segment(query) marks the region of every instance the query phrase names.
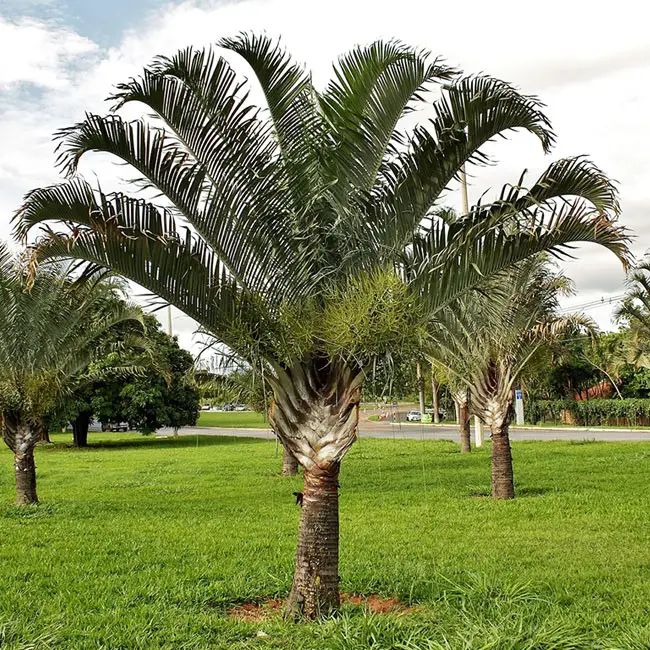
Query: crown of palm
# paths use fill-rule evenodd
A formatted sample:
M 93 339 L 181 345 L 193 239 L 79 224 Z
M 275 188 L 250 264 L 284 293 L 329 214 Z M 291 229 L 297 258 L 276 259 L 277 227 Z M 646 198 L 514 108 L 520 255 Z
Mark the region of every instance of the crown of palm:
M 218 43 L 247 61 L 265 98 L 265 111 L 255 108 L 246 83 L 215 50 L 184 49 L 171 58 L 160 57 L 139 77 L 119 86 L 114 98 L 116 110 L 128 102 L 141 102 L 158 119 L 126 122 L 118 115 L 87 115 L 84 121 L 60 133 L 59 161 L 70 181 L 30 193 L 18 214 L 17 232 L 24 237 L 35 224 L 60 221 L 65 227 L 48 226 L 38 245 L 41 256 L 73 256 L 115 270 L 180 308 L 241 355 L 276 359 L 299 348 L 289 323 L 308 301 L 317 312 L 327 309 L 328 300 L 386 270 L 400 279 L 427 319 L 484 279 L 542 250 L 563 255 L 576 240 L 598 242 L 626 260 L 626 235 L 611 219 L 618 211 L 616 192 L 603 173 L 584 158 L 565 159 L 552 164 L 528 191 L 519 184 L 505 189 L 497 202 L 477 206 L 452 224 L 435 215 L 441 197 L 464 163 L 487 163 L 481 145 L 515 128 L 535 133 L 546 152 L 555 139 L 537 98 L 520 95 L 511 85 L 488 77 L 463 77 L 426 53 L 393 41 L 356 49 L 340 59 L 324 92 L 316 91 L 308 73 L 267 37 L 243 35 Z M 137 170 L 142 187 L 163 194 L 164 202 L 98 191 L 75 175 L 79 158 L 87 151 L 110 152 Z M 426 105 L 431 119 L 411 130 L 401 128 L 404 115 Z
M 69 386 L 71 377 L 85 369 L 94 357 L 100 340 L 111 329 L 123 325 L 127 330 L 142 319 L 139 308 L 124 302 L 119 296 L 119 286 L 100 278 L 71 280 L 63 267 L 54 265 L 38 271 L 30 282 L 28 272 L 0 241 L 0 382 L 0 411 L 19 409 L 29 417 L 38 421 Z

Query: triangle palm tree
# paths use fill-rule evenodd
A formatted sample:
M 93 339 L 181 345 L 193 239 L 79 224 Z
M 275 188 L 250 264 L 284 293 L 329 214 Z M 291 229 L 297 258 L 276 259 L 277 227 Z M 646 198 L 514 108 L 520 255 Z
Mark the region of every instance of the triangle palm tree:
M 492 443 L 492 496 L 497 499 L 510 499 L 515 497 L 512 458 L 509 437 L 509 428 L 513 412 L 513 396 L 515 385 L 528 365 L 546 347 L 558 341 L 568 331 L 588 330 L 592 328 L 591 322 L 581 315 L 559 316 L 558 296 L 571 290 L 570 281 L 563 275 L 554 271 L 543 256 L 537 255 L 498 275 L 480 292 L 469 294 L 457 300 L 451 309 L 445 310 L 436 323 L 433 335 L 434 342 L 429 351 L 433 359 L 446 365 L 469 392 L 473 412 L 490 428 Z
M 118 285 L 101 277 L 81 278 L 73 282 L 63 267 L 56 265 L 38 269 L 34 274 L 20 259 L 13 256 L 6 245 L 0 241 L 0 382 L 0 420 L 3 440 L 14 453 L 18 505 L 37 503 L 34 446 L 40 441 L 44 419 L 72 389 L 74 378 L 84 371 L 95 357 L 101 341 L 111 331 L 119 327 L 129 328 L 140 322 L 140 309 L 124 302 L 118 295 Z
M 185 49 L 170 57 L 160 57 L 139 76 L 119 86 L 114 98 L 116 112 L 126 104 L 140 103 L 154 117 L 127 122 L 117 113 L 94 115 L 60 133 L 60 163 L 69 181 L 30 192 L 17 215 L 17 233 L 24 238 L 35 225 L 49 222 L 37 245 L 40 257 L 73 257 L 115 270 L 178 307 L 255 368 L 263 364 L 274 395 L 273 427 L 303 467 L 305 484 L 294 579 L 288 606 L 295 614 L 313 618 L 339 605 L 338 478 L 341 460 L 356 438 L 358 401 L 369 360 L 396 350 L 419 348 L 426 323 L 454 300 L 490 276 L 540 251 L 565 252 L 576 241 L 601 243 L 623 259 L 627 257 L 626 234 L 611 220 L 618 208 L 615 191 L 603 173 L 585 159 L 555 161 L 530 189 L 508 188 L 495 204 L 479 206 L 450 226 L 435 215 L 441 197 L 464 164 L 489 162 L 482 145 L 513 130 L 526 130 L 537 137 L 547 152 L 555 139 L 539 101 L 492 77 L 461 75 L 427 53 L 390 40 L 356 48 L 338 60 L 331 81 L 322 92 L 314 87 L 310 74 L 268 37 L 244 34 L 218 43 L 253 74 L 253 90 L 261 90 L 265 108 L 257 108 L 249 97 L 249 85 L 216 49 Z M 76 175 L 78 160 L 88 151 L 109 152 L 136 170 L 141 187 L 163 200 L 101 192 Z M 429 118 L 413 129 L 406 129 L 402 117 L 422 108 Z

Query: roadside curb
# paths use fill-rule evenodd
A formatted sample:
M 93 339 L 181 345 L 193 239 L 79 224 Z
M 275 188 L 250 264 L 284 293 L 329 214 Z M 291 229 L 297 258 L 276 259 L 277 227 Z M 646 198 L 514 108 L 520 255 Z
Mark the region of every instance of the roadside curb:
M 547 427 L 525 426 L 516 426 L 510 426 L 510 430 L 519 431 L 548 431 L 563 432 L 561 431 L 586 432 L 617 433 L 634 433 L 645 434 L 650 433 L 650 429 L 639 429 L 619 428 L 613 429 L 609 428 L 591 427 Z M 374 421 L 366 420 L 374 424 L 390 426 L 392 424 L 396 426 L 419 427 L 423 427 L 435 429 L 448 429 L 457 426 L 455 423 L 447 424 L 436 424 L 430 423 L 426 424 L 422 424 L 418 422 L 411 422 L 401 421 L 392 423 L 385 421 Z

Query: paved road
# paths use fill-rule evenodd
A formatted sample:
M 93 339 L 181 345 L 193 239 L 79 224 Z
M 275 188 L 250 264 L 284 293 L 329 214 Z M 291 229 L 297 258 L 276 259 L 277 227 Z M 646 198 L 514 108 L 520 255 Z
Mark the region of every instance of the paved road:
M 511 429 L 509 437 L 513 440 L 580 440 L 617 441 L 650 441 L 650 431 L 600 430 L 532 429 L 534 430 Z M 457 428 L 449 427 L 421 427 L 417 425 L 410 425 L 394 426 L 372 422 L 364 422 L 361 428 L 360 437 L 365 437 L 391 439 L 449 439 L 457 441 L 459 437 Z M 273 439 L 274 437 L 270 430 L 260 429 L 242 429 L 207 427 L 188 427 L 179 430 L 179 434 L 185 436 L 208 435 Z M 160 429 L 157 435 L 172 435 L 172 429 Z

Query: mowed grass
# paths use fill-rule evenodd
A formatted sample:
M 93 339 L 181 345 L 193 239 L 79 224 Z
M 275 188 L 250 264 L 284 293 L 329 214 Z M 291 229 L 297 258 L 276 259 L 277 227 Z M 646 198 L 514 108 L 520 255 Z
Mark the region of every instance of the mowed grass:
M 204 427 L 244 428 L 260 428 L 264 429 L 269 428 L 269 424 L 265 420 L 263 414 L 251 411 L 235 412 L 223 412 L 201 411 L 198 419 L 197 426 Z
M 155 440 L 131 434 L 91 434 L 89 450 L 69 449 L 69 436 L 53 435 L 55 446 L 37 449 L 40 507 L 15 509 L 12 458 L 5 448 L 0 453 L 0 646 L 3 650 L 37 648 L 85 649 L 160 648 L 458 650 L 650 649 L 650 443 L 592 443 L 526 442 L 513 445 L 519 498 L 512 502 L 494 502 L 484 496 L 489 488 L 489 449 L 462 456 L 453 442 L 361 439 L 345 458 L 341 476 L 341 587 L 344 592 L 396 597 L 416 609 L 400 616 L 371 614 L 359 607 L 345 606 L 341 615 L 319 624 L 286 624 L 278 614 L 261 622 L 238 622 L 228 617 L 227 610 L 237 603 L 285 597 L 290 586 L 299 511 L 291 492 L 300 489 L 300 478 L 281 478 L 273 441 L 211 437 Z

